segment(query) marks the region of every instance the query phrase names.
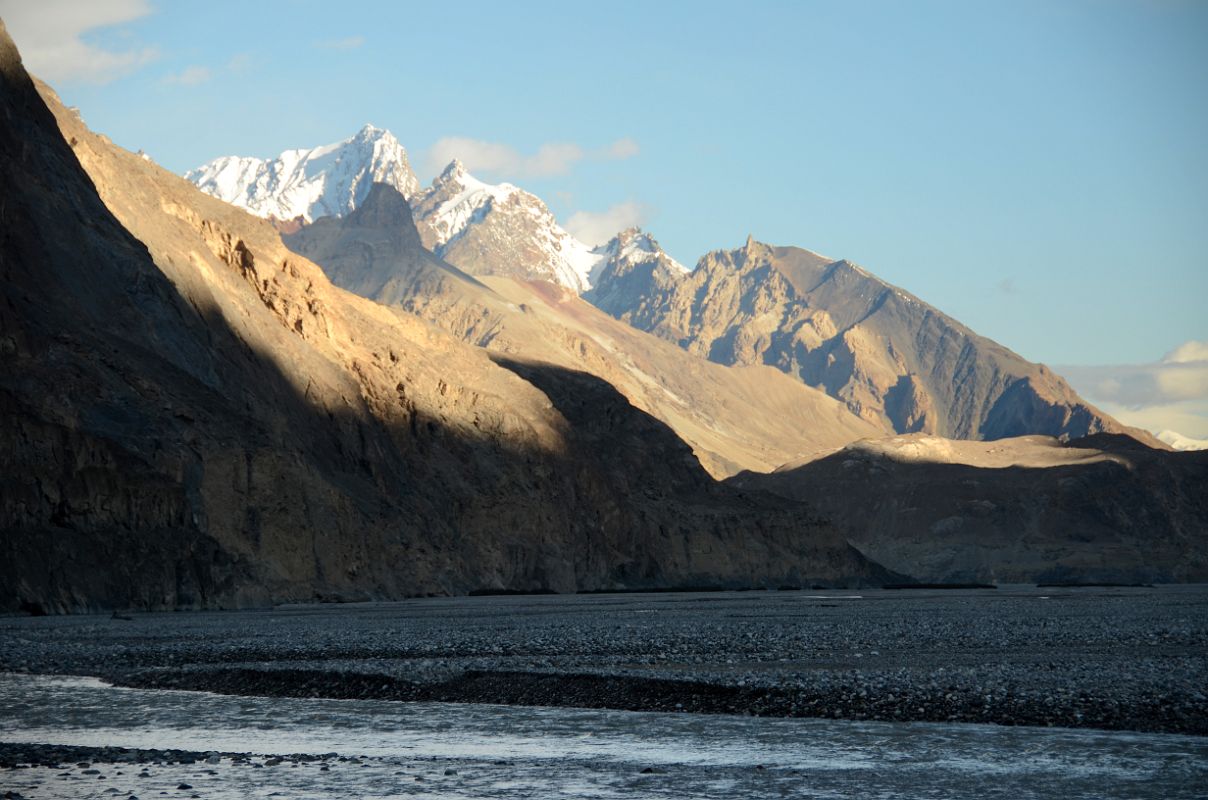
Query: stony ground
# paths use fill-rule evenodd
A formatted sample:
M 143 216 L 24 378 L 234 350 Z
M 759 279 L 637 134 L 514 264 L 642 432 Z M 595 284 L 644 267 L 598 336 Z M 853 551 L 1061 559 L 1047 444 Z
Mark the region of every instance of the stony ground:
M 0 619 L 0 671 L 95 675 L 131 686 L 203 689 L 233 694 L 414 699 L 857 719 L 990 722 L 1208 734 L 1208 585 L 1148 588 L 1120 588 L 786 592 L 494 597 L 423 599 L 397 603 L 287 607 L 261 611 L 128 615 L 127 620 L 104 617 L 12 617 Z
M 488 766 L 462 760 L 434 758 L 388 759 L 338 755 L 334 753 L 269 755 L 171 750 L 0 743 L 0 800 L 41 800 L 45 798 L 91 798 L 137 800 L 141 797 L 209 798 L 286 797 L 303 799 L 341 797 L 477 797 L 479 788 L 491 789 L 491 772 L 515 772 L 512 762 L 500 761 Z M 638 773 L 630 779 L 646 777 Z

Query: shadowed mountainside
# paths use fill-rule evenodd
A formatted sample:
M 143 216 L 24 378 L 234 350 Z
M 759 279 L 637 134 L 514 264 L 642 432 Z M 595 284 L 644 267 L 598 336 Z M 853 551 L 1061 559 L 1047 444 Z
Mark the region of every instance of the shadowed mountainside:
M 666 422 L 690 445 L 711 474 L 724 477 L 745 469 L 769 470 L 786 461 L 863 438 L 882 434 L 886 431 L 849 413 L 841 403 L 766 366 L 718 366 L 609 317 L 566 289 L 547 282 L 494 277 L 471 278 L 424 249 L 406 200 L 392 187 L 377 184 L 360 207 L 345 218 L 326 217 L 283 238 L 288 247 L 321 265 L 335 284 L 384 304 L 397 306 L 430 321 L 463 340 L 515 358 L 536 359 L 595 374 L 615 386 L 639 408 Z
M 926 581 L 983 582 L 1200 582 L 1208 579 L 1208 452 L 1177 453 L 1154 450 L 1124 435 L 1098 434 L 1064 444 L 1051 437 L 1033 436 L 986 442 L 954 441 L 918 434 L 856 443 L 815 461 L 787 465 L 771 474 L 742 473 L 729 483 L 807 501 L 845 531 L 856 547 L 887 566 Z
M 1127 433 L 1155 447 L 1165 447 L 1149 434 L 1126 427 L 1079 398 L 1063 379 L 973 331 L 927 304 L 844 260 L 835 261 L 800 248 L 769 246 L 749 239 L 744 248 L 707 254 L 690 274 L 654 262 L 606 271 L 583 297 L 613 316 L 721 364 L 768 364 L 844 402 L 854 413 L 892 433 L 926 432 L 957 439 L 993 439 L 1032 434 L 1078 437 L 1103 431 Z
M 190 184 L 92 133 L 44 87 L 40 98 L 6 32 L 0 29 L 0 176 L 6 189 L 0 209 L 0 454 L 0 609 L 75 610 L 130 606 L 150 608 L 232 606 L 288 600 L 387 597 L 481 589 L 557 590 L 698 584 L 878 581 L 888 576 L 795 502 L 755 498 L 711 481 L 689 450 L 666 426 L 637 410 L 603 382 L 550 365 L 497 366 L 482 352 L 415 318 L 334 288 L 316 265 L 285 249 L 271 224 L 202 194 Z M 565 395 L 599 413 L 564 415 L 556 399 Z

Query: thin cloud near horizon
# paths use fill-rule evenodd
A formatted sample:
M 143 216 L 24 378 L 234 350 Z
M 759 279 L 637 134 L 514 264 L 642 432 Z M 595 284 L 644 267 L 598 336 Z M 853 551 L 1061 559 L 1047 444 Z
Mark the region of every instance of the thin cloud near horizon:
M 167 75 L 161 79 L 161 83 L 166 85 L 187 86 L 196 86 L 208 82 L 212 76 L 211 70 L 205 66 L 194 65 L 186 68 L 180 72 Z
M 620 161 L 635 157 L 640 153 L 640 145 L 632 137 L 622 137 L 600 148 L 588 149 L 572 142 L 549 142 L 539 145 L 536 151 L 525 155 L 511 145 L 468 137 L 449 136 L 438 139 L 427 151 L 424 161 L 429 174 L 437 174 L 455 159 L 461 161 L 471 173 L 487 175 L 496 178 L 515 179 L 549 177 L 569 174 L 575 165 L 585 160 L 606 161 Z
M 350 36 L 316 42 L 314 46 L 319 49 L 326 50 L 351 50 L 359 48 L 365 44 L 365 37 L 360 35 L 352 35 Z
M 1193 438 L 1208 438 L 1208 341 L 1190 340 L 1179 345 L 1154 363 L 1091 366 L 1069 365 L 1054 368 L 1083 396 L 1123 422 L 1157 432 L 1168 430 Z

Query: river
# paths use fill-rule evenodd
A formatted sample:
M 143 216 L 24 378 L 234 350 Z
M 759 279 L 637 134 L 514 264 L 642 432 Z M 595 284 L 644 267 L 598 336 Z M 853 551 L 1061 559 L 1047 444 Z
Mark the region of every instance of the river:
M 0 790 L 17 791 L 26 798 L 161 796 L 213 798 L 278 797 L 307 798 L 413 797 L 446 798 L 620 797 L 1009 798 L 1193 798 L 1208 793 L 1208 739 L 1178 735 L 957 724 L 859 722 L 454 704 L 241 697 L 189 692 L 117 688 L 91 678 L 0 674 L 0 741 L 265 754 L 339 754 L 316 761 L 291 760 L 261 768 L 265 759 L 150 765 L 140 778 L 140 767 L 127 764 L 41 768 L 0 771 Z

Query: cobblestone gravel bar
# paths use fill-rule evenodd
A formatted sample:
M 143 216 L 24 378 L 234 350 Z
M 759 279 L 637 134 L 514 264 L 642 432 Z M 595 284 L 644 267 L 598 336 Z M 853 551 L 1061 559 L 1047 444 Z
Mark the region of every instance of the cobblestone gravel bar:
M 437 598 L 378 604 L 287 606 L 261 611 L 123 614 L 128 617 L 0 617 L 0 669 L 7 671 L 95 675 L 122 685 L 203 690 L 230 694 L 471 702 L 896 721 L 957 721 L 1208 734 L 1208 586 L 1070 588 L 1001 587 L 996 590 L 829 591 Z

